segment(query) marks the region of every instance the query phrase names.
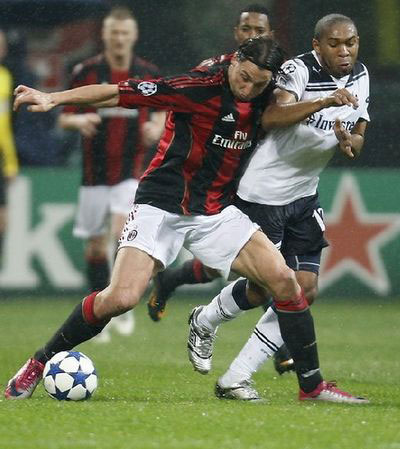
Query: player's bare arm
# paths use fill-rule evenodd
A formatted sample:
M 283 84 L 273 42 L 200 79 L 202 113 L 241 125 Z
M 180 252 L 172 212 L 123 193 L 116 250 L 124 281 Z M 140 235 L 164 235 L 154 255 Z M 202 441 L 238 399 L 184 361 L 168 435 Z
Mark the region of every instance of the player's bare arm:
M 74 89 L 50 93 L 46 93 L 20 84 L 15 90 L 14 110 L 16 111 L 23 104 L 28 104 L 28 110 L 32 112 L 46 112 L 56 107 L 54 106 L 71 104 L 76 105 L 100 107 L 110 107 L 117 106 L 119 98 L 118 85 L 100 85 L 91 85 L 80 87 Z
M 319 98 L 311 101 L 297 101 L 296 97 L 293 93 L 277 87 L 274 92 L 272 102 L 265 110 L 262 117 L 262 128 L 266 131 L 272 128 L 283 127 L 287 127 L 300 122 L 304 120 L 314 113 L 326 108 L 332 107 L 349 106 L 354 108 L 358 108 L 358 103 L 357 98 L 350 93 L 346 88 L 338 89 L 328 96 Z
M 337 118 L 335 121 L 334 128 L 335 135 L 338 140 L 338 147 L 347 157 L 352 158 L 358 157 L 362 149 L 364 142 L 364 136 L 367 124 L 366 120 L 360 120 L 356 123 L 351 132 L 350 132 L 344 128 L 341 121 Z

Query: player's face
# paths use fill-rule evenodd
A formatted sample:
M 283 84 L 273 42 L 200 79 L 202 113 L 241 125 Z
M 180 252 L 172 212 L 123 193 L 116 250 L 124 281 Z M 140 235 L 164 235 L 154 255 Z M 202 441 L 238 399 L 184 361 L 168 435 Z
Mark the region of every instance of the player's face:
M 117 19 L 110 17 L 105 19 L 103 26 L 103 39 L 105 50 L 114 56 L 119 57 L 123 57 L 130 54 L 138 38 L 138 31 L 136 22 L 132 18 L 124 19 Z
M 253 12 L 243 12 L 240 17 L 239 23 L 234 29 L 234 35 L 238 45 L 242 44 L 247 39 L 256 37 L 261 36 L 270 35 L 272 34 L 269 23 L 268 16 L 264 14 L 261 14 Z
M 334 77 L 339 78 L 350 74 L 357 59 L 359 46 L 359 39 L 357 31 L 353 24 L 346 22 L 342 22 L 333 25 L 325 30 L 320 40 L 313 39 L 313 47 L 319 57 L 322 66 Z
M 268 85 L 271 80 L 273 75 L 271 71 L 260 68 L 250 61 L 247 60 L 243 61 L 239 61 L 235 56 L 232 60 L 228 73 L 230 87 L 233 94 L 239 101 L 246 102 L 250 101 L 254 98 L 262 93 Z

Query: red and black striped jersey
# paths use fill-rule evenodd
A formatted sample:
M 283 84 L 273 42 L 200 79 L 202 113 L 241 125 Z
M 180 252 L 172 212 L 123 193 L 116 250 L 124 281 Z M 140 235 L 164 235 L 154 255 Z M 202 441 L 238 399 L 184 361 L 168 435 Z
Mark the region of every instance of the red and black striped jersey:
M 250 102 L 241 102 L 235 99 L 229 85 L 227 73 L 230 61 L 226 60 L 219 64 L 199 67 L 185 74 L 146 81 L 128 80 L 119 84 L 119 105 L 128 108 L 143 106 L 169 110 L 164 133 L 155 156 L 141 179 L 136 195 L 135 202 L 139 204 L 149 204 L 173 213 L 189 215 L 210 215 L 218 213 L 231 202 L 236 189 L 237 182 L 246 161 L 254 148 L 261 116 L 273 87 L 268 87 L 264 93 Z
M 101 116 L 102 120 L 94 137 L 90 138 L 82 138 L 83 154 L 82 161 L 83 165 L 82 184 L 87 186 L 98 185 L 113 185 L 132 177 L 138 179 L 143 172 L 143 160 L 145 149 L 142 141 L 141 126 L 148 119 L 149 109 L 144 107 L 133 110 L 128 110 L 121 108 L 103 108 L 97 110 L 93 108 L 81 108 L 73 106 L 65 106 L 63 112 L 69 113 L 96 112 Z M 128 71 L 117 71 L 111 69 L 102 53 L 85 61 L 74 68 L 70 88 L 91 84 L 116 84 L 121 81 L 130 78 L 138 78 L 142 79 L 153 78 L 159 75 L 158 70 L 155 66 L 136 56 L 133 57 L 131 65 Z

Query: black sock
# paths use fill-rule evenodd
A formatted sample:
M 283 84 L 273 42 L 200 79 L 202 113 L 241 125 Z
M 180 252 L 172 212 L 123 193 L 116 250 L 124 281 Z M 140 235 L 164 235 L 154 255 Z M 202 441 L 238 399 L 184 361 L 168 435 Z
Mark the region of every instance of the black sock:
M 319 369 L 319 364 L 318 355 L 315 332 L 313 320 L 310 309 L 299 312 L 283 312 L 276 309 L 282 337 L 295 363 L 295 367 L 300 387 L 306 393 L 313 391 L 323 379 Z
M 207 275 L 201 262 L 196 259 L 193 259 L 186 262 L 178 268 L 169 268 L 162 272 L 163 284 L 167 286 L 171 291 L 182 285 L 187 284 L 192 284 L 207 283 L 213 281 Z
M 248 300 L 247 293 L 246 295 L 247 280 L 245 279 L 241 279 L 237 281 L 236 281 L 233 287 L 232 292 L 232 296 L 234 300 L 238 307 L 242 310 L 249 310 L 254 308 L 258 306 L 252 305 Z
M 87 276 L 90 292 L 101 291 L 109 285 L 110 272 L 109 264 L 107 259 L 101 259 L 99 260 L 87 260 Z
M 86 322 L 83 316 L 82 307 L 82 302 L 80 302 L 74 309 L 72 313 L 46 344 L 43 348 L 39 349 L 34 355 L 34 358 L 42 363 L 46 363 L 52 356 L 61 351 L 69 351 L 77 345 L 90 339 L 102 331 L 108 321 L 94 325 L 91 325 Z

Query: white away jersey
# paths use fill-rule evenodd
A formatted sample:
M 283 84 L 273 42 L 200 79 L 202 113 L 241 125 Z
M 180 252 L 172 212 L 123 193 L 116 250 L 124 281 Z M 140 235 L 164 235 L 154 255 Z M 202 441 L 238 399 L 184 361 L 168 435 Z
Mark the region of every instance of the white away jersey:
M 340 79 L 333 78 L 321 66 L 314 51 L 284 62 L 281 73 L 277 80 L 278 87 L 294 93 L 299 101 L 308 101 L 332 94 L 336 89 L 345 87 L 358 98 L 359 106 L 357 110 L 347 106 L 325 108 L 314 114 L 307 119 L 290 127 L 271 130 L 265 138 L 259 143 L 239 184 L 238 195 L 244 200 L 256 203 L 274 205 L 284 205 L 299 199 L 316 193 L 320 174 L 333 155 L 338 143 L 333 128 L 335 118 L 340 118 L 345 128 L 350 131 L 359 119 L 369 120 L 368 110 L 369 96 L 369 76 L 366 68 L 361 62 L 356 62 L 351 74 Z

